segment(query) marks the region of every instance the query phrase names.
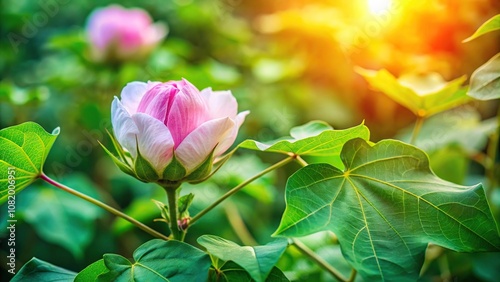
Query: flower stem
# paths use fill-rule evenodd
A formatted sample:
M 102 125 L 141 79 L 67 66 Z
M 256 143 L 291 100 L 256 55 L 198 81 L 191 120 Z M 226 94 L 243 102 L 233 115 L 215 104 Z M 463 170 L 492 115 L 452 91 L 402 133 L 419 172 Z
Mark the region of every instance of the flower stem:
M 104 203 L 89 196 L 79 192 L 71 188 L 52 179 L 42 172 L 40 178 L 53 186 L 76 196 L 95 205 L 100 207 L 109 212 L 128 221 L 144 231 L 155 237 L 166 240 L 170 239 L 166 236 L 149 227 L 133 218 L 114 208 Z
M 240 190 L 253 181 L 270 172 L 271 171 L 281 167 L 287 164 L 296 158 L 294 156 L 290 156 L 260 172 L 257 174 L 241 183 L 227 192 L 213 203 L 209 206 L 200 212 L 191 219 L 190 224 L 191 225 L 193 224 L 203 216 L 214 208 L 226 199 Z
M 425 119 L 425 116 L 421 115 L 417 115 L 417 117 L 414 128 L 412 134 L 410 142 L 410 144 L 415 145 L 416 140 L 418 135 L 420 132 L 422 126 Z
M 354 282 L 357 275 L 357 270 L 353 268 L 351 272 L 351 274 L 347 282 Z
M 294 246 L 302 253 L 308 257 L 329 273 L 338 280 L 342 282 L 344 282 L 348 281 L 341 273 L 316 254 L 304 244 L 300 241 L 296 239 L 292 238 L 294 239 L 291 239 Z
M 175 187 L 164 187 L 167 193 L 168 201 L 169 219 L 171 232 L 173 237 L 173 239 L 182 241 L 184 237 L 181 230 L 179 230 L 177 214 L 177 193 L 176 191 L 179 186 Z

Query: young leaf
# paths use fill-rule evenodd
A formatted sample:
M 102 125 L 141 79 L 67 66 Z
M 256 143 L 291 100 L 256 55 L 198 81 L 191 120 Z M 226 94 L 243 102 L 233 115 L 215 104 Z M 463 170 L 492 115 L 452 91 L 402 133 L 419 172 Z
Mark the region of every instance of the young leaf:
M 70 282 L 74 281 L 77 274 L 73 272 L 51 264 L 42 260 L 33 257 L 30 261 L 28 261 L 10 281 L 12 282 L 33 281 L 51 281 Z
M 134 251 L 133 257 L 135 261 L 132 263 L 122 256 L 113 254 L 104 254 L 104 262 L 109 272 L 102 274 L 98 277 L 98 281 L 176 281 L 206 281 L 208 277 L 208 271 L 211 264 L 209 256 L 200 250 L 188 244 L 174 240 L 168 241 L 157 239 L 153 239 L 142 245 Z
M 0 131 L 0 199 L 0 204 L 6 201 L 8 196 L 9 187 L 14 187 L 16 194 L 37 179 L 42 171 L 43 165 L 49 152 L 59 133 L 59 128 L 57 128 L 51 133 L 46 132 L 41 126 L 33 122 L 27 122 L 22 124 L 5 128 Z
M 282 236 L 302 236 L 322 230 L 331 230 L 337 235 L 344 256 L 366 281 L 416 281 L 423 262 L 426 248 L 429 242 L 460 252 L 500 251 L 500 238 L 481 184 L 469 187 L 457 185 L 438 178 L 430 171 L 428 157 L 417 148 L 395 140 L 382 141 L 371 147 L 365 140 L 357 139 L 347 142 L 342 151 L 341 156 L 346 168 L 344 172 L 328 164 L 313 164 L 300 169 L 288 179 L 286 190 L 286 208 L 279 227 L 275 234 Z
M 253 247 L 247 246 L 240 246 L 235 243 L 213 235 L 203 235 L 196 240 L 200 245 L 204 246 L 210 254 L 215 256 L 224 261 L 232 261 L 236 263 L 246 270 L 254 280 L 258 282 L 262 281 L 266 281 L 266 278 L 288 245 L 288 241 L 284 239 L 277 240 L 263 246 L 257 246 Z
M 466 94 L 466 89 L 460 87 L 467 78 L 463 76 L 446 83 L 438 73 L 431 73 L 423 75 L 405 75 L 397 79 L 385 69 L 378 71 L 368 70 L 361 68 L 356 68 L 356 71 L 363 76 L 374 89 L 382 92 L 398 103 L 412 111 L 416 116 L 429 116 L 452 108 L 468 102 L 470 99 Z
M 251 277 L 247 271 L 237 264 L 231 261 L 227 261 L 220 268 L 214 269 L 210 269 L 209 277 L 208 281 L 215 282 L 221 282 L 244 281 L 253 281 L 252 277 Z M 287 282 L 289 281 L 280 269 L 274 266 L 265 281 L 268 282 Z
M 291 138 L 281 139 L 265 143 L 252 140 L 246 140 L 238 146 L 248 149 L 287 154 L 292 153 L 299 155 L 312 155 L 316 156 L 337 155 L 340 153 L 342 147 L 348 140 L 356 138 L 369 139 L 369 131 L 367 127 L 362 124 L 358 126 L 343 130 L 334 130 L 327 124 L 321 121 L 313 121 L 304 125 L 297 127 L 291 129 Z
M 101 259 L 91 264 L 84 269 L 80 272 L 78 274 L 75 278 L 74 282 L 79 282 L 96 281 L 99 275 L 100 275 L 108 271 L 108 270 L 105 265 L 103 259 Z
M 489 100 L 496 99 L 500 98 L 500 53 L 498 53 L 487 62 L 474 71 L 471 77 L 470 87 L 467 94 L 472 97 L 479 100 Z
M 463 40 L 462 42 L 468 42 L 480 36 L 495 30 L 499 30 L 500 28 L 500 14 L 494 16 L 480 26 L 473 35 Z

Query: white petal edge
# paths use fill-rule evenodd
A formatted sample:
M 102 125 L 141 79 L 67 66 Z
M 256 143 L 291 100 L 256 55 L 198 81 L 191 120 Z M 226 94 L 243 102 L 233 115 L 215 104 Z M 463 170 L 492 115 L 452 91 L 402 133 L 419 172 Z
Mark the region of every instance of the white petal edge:
M 172 160 L 174 144 L 172 136 L 168 128 L 160 121 L 144 113 L 138 113 L 131 116 L 137 126 L 139 132 L 137 136 L 139 150 L 143 158 L 149 161 L 158 173 L 162 175 L 164 169 Z
M 223 140 L 221 141 L 217 147 L 214 152 L 214 156 L 218 156 L 222 155 L 225 151 L 231 147 L 236 139 L 239 129 L 241 125 L 244 121 L 246 116 L 251 112 L 249 111 L 243 111 L 237 115 L 234 121 L 235 121 L 235 125 L 232 129 L 231 133 Z
M 220 119 L 216 119 L 205 122 L 188 135 L 177 148 L 175 151 L 176 157 L 183 165 L 189 174 L 191 172 L 205 160 L 218 144 L 232 133 L 232 130 L 236 124 L 231 118 L 222 118 Z
M 233 119 L 236 117 L 237 113 L 238 104 L 235 98 L 230 91 L 214 91 L 210 88 L 206 88 L 201 91 L 201 95 L 207 104 L 208 108 L 210 114 L 213 119 L 225 117 L 229 117 Z
M 137 113 L 137 108 L 142 98 L 148 89 L 148 84 L 143 82 L 135 81 L 127 84 L 122 90 L 120 95 L 121 97 L 121 102 L 130 115 Z
M 128 150 L 132 156 L 132 157 L 136 157 L 136 135 L 139 131 L 135 123 L 128 112 L 117 97 L 115 96 L 112 103 L 111 112 L 111 120 L 115 137 L 121 146 Z

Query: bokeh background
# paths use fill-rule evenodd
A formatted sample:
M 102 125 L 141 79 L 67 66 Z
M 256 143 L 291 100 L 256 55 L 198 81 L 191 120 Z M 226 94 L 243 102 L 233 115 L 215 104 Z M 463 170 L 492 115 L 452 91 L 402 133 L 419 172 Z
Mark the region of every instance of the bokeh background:
M 168 25 L 168 34 L 148 55 L 137 58 L 97 62 L 93 60 L 86 31 L 87 18 L 93 10 L 114 3 L 110 1 L 47 0 L 0 0 L 0 129 L 30 120 L 39 123 L 48 131 L 60 126 L 61 132 L 45 166 L 45 172 L 68 185 L 118 207 L 161 232 L 167 232 L 166 224 L 153 221 L 160 213 L 150 199 L 165 201 L 166 197 L 161 189 L 140 182 L 120 172 L 103 152 L 97 141 L 110 145 L 105 129 L 110 129 L 110 103 L 129 81 L 165 81 L 186 78 L 200 89 L 231 90 L 238 100 L 240 110 L 252 111 L 240 131 L 237 142 L 249 138 L 265 141 L 288 135 L 290 128 L 314 120 L 324 120 L 339 130 L 365 122 L 371 131 L 372 142 L 387 138 L 403 138 L 416 120 L 413 114 L 383 94 L 370 88 L 364 79 L 353 70 L 355 66 L 376 70 L 384 68 L 394 74 L 439 72 L 446 80 L 468 75 L 500 50 L 500 33 L 491 33 L 467 43 L 461 43 L 489 18 L 500 12 L 500 2 L 496 0 L 433 1 L 383 0 L 358 0 L 344 1 L 322 0 L 216 0 L 120 1 L 121 6 L 142 8 L 150 14 L 153 20 Z M 62 267 L 76 271 L 101 258 L 103 253 L 114 252 L 129 257 L 135 248 L 150 238 L 147 234 L 80 200 L 37 182 L 17 196 L 17 253 L 19 266 L 34 256 Z M 423 129 L 434 170 L 444 178 L 463 185 L 485 180 L 485 169 L 481 162 L 489 136 L 495 129 L 492 119 L 497 113 L 498 102 L 474 102 L 436 118 L 436 128 Z M 268 243 L 284 209 L 283 191 L 286 178 L 299 167 L 293 164 L 259 180 L 213 211 L 191 228 L 186 241 L 194 244 L 200 234 L 215 234 L 242 244 Z M 183 188 L 183 193 L 196 192 L 192 213 L 199 211 L 232 187 L 278 160 L 280 156 L 257 153 L 240 149 L 235 157 L 209 182 Z M 454 277 L 462 281 L 494 281 L 500 277 L 500 257 L 496 254 L 460 254 L 445 252 L 448 274 L 443 275 L 443 259 L 430 260 L 422 280 L 439 281 Z M 278 265 L 292 279 L 299 281 L 329 280 L 317 267 L 290 249 Z M 327 260 L 348 270 L 332 235 L 323 233 L 307 239 L 308 244 Z M 497 220 L 500 196 L 493 187 L 489 195 Z M 6 236 L 4 206 L 0 206 L 0 239 Z M 1 266 L 5 268 L 6 244 L 2 239 L 0 254 Z M 439 127 L 442 120 L 448 122 L 446 137 Z M 10 276 L 2 269 L 1 278 Z

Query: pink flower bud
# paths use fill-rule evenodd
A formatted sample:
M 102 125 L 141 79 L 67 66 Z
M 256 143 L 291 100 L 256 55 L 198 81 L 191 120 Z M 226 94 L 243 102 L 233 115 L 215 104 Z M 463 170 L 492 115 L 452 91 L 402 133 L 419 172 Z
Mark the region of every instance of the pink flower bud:
M 237 113 L 237 102 L 230 91 L 213 91 L 209 88 L 200 91 L 188 81 L 184 79 L 180 81 L 170 81 L 165 83 L 155 82 L 133 82 L 126 85 L 121 92 L 121 101 L 116 96 L 113 101 L 111 111 L 113 129 L 117 140 L 130 154 L 136 164 L 139 157 L 147 160 L 157 175 L 143 180 L 150 181 L 164 180 L 177 181 L 181 179 L 196 180 L 189 178 L 190 174 L 198 170 L 207 161 L 224 153 L 234 142 L 239 128 L 249 111 Z M 178 179 L 169 179 L 174 173 Z M 177 172 L 180 168 L 183 173 L 179 176 Z
M 103 8 L 99 8 L 92 12 L 88 19 L 87 26 L 87 34 L 91 44 L 93 58 L 98 61 L 107 60 L 122 60 L 140 58 L 146 55 L 166 36 L 167 30 L 166 25 L 159 23 L 153 24 L 151 18 L 146 11 L 137 8 L 131 9 L 125 9 L 118 5 L 113 5 Z

